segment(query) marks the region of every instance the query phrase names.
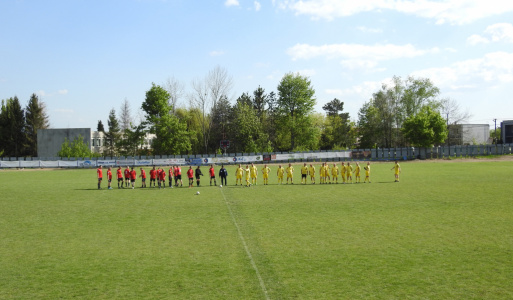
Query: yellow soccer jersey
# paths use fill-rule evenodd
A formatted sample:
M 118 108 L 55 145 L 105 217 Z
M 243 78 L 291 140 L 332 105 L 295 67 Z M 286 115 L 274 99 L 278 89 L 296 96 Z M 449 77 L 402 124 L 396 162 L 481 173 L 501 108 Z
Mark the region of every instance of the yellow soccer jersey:
M 398 163 L 397 164 L 396 163 L 394 167 L 395 169 L 395 174 L 399 174 L 400 166 Z
M 301 169 L 301 174 L 304 175 L 308 174 L 308 168 L 307 166 L 303 166 Z
M 285 170 L 283 167 L 279 167 L 281 168 L 278 168 L 277 173 L 278 177 L 283 177 Z
M 331 172 L 333 176 L 338 176 L 339 172 L 339 168 L 337 166 L 333 166 L 335 167 L 332 167 Z
M 370 166 L 369 165 L 365 167 L 366 175 L 367 176 L 371 175 L 370 174 Z
M 325 168 L 326 167 L 322 166 L 320 168 L 320 176 L 323 177 L 325 176 Z
M 251 168 L 250 166 L 250 173 L 252 178 L 256 178 L 256 177 L 258 170 L 257 172 L 257 168 L 256 166 L 252 166 Z
M 264 167 L 263 169 L 262 167 L 262 172 L 264 176 L 269 174 L 271 170 L 270 169 L 269 167 Z
M 286 170 L 288 175 L 292 175 L 294 170 L 294 169 L 291 165 L 289 168 L 288 166 Z
M 346 171 L 347 175 L 350 175 L 352 172 L 353 171 L 353 167 L 351 165 L 347 165 L 349 166 L 346 166 Z
M 242 178 L 243 173 L 244 169 L 241 168 L 237 168 L 236 171 L 236 175 L 238 178 Z
M 360 175 L 360 172 L 361 168 L 359 165 L 355 167 L 355 175 L 358 176 Z
M 311 167 L 309 167 L 309 173 L 311 177 L 314 177 L 315 175 L 315 167 L 313 166 Z
M 344 165 L 342 165 L 340 171 L 341 174 L 345 175 L 346 171 L 346 166 Z
M 248 168 L 249 169 L 245 169 L 245 177 L 247 181 L 250 177 L 250 169 Z

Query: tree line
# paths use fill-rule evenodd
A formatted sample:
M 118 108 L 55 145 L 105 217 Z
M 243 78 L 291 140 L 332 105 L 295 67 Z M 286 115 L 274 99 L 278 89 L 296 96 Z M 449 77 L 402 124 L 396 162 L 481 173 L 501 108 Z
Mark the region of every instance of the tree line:
M 224 69 L 217 67 L 208 73 L 204 79 L 192 81 L 192 92 L 186 96 L 189 106 L 176 105 L 184 94 L 182 84 L 171 78 L 164 86 L 153 83 L 141 105 L 144 116 L 137 125 L 127 121 L 126 99 L 119 120 L 113 108 L 110 113 L 106 135 L 111 141 L 107 155 L 138 155 L 220 154 L 226 151 L 232 153 L 244 152 L 249 153 L 284 151 L 335 150 L 354 148 L 417 146 L 424 147 L 444 143 L 448 135 L 447 125 L 450 120 L 442 118 L 441 111 L 450 111 L 452 122 L 457 123 L 469 116 L 461 112 L 454 100 L 440 98 L 440 91 L 429 79 L 409 77 L 405 80 L 395 76 L 390 85 L 384 84 L 359 110 L 357 121 L 351 121 L 350 114 L 344 111 L 344 102 L 335 98 L 323 106 L 324 113 L 314 112 L 316 102 L 315 91 L 308 77 L 292 73 L 284 74 L 277 87 L 277 92 L 268 92 L 260 86 L 251 93 L 243 93 L 233 102 L 228 97 L 233 81 Z M 156 135 L 151 148 L 143 146 L 145 132 Z M 229 148 L 223 148 L 223 141 L 229 141 Z M 103 123 L 99 120 L 98 129 L 103 129 Z M 120 127 L 119 123 L 125 123 L 124 129 Z
M 460 122 L 468 117 L 468 113 L 462 113 L 455 101 L 441 98 L 440 91 L 429 79 L 409 77 L 404 80 L 395 76 L 390 84 L 383 84 L 360 109 L 356 121 L 351 120 L 350 114 L 344 111 L 344 102 L 335 98 L 322 106 L 323 114 L 314 110 L 316 103 L 315 90 L 309 78 L 296 73 L 288 73 L 283 76 L 275 91 L 266 92 L 260 85 L 252 93 L 244 92 L 232 102 L 230 97 L 233 81 L 224 68 L 216 67 L 203 78 L 194 80 L 191 85 L 191 92 L 185 93 L 185 86 L 173 77 L 161 86 L 153 83 L 140 107 L 139 121 L 135 122 L 129 101 L 125 99 L 118 114 L 114 108 L 110 110 L 106 125 L 100 120 L 96 129 L 105 133 L 107 150 L 101 155 L 112 156 L 202 154 L 220 154 L 226 151 L 232 153 L 244 152 L 249 153 L 285 151 L 334 150 L 363 148 L 416 146 L 425 147 L 444 143 L 448 136 L 447 124 Z M 26 108 L 22 109 L 16 97 L 3 101 L 0 117 L 0 134 L 3 156 L 37 156 L 37 129 L 49 128 L 49 124 L 43 103 L 33 94 Z M 63 149 L 67 156 L 75 156 L 72 149 L 76 148 L 83 152 L 83 145 L 78 145 L 73 141 L 66 141 Z M 155 136 L 150 146 L 144 142 L 148 133 Z M 229 141 L 229 148 L 223 148 L 228 145 L 220 141 Z M 446 120 L 442 116 L 442 112 L 447 115 Z
M 17 96 L 1 101 L 0 122 L 0 156 L 11 157 L 37 156 L 37 129 L 47 129 L 50 125 L 44 102 L 40 101 L 36 94 L 32 94 L 25 108 L 23 108 Z

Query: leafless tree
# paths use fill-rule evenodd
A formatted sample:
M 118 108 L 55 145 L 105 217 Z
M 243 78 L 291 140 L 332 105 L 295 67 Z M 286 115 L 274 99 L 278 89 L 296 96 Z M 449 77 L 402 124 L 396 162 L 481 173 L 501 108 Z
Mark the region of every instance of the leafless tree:
M 192 85 L 193 91 L 189 98 L 191 107 L 197 108 L 198 118 L 200 120 L 204 146 L 207 154 L 208 152 L 208 146 L 210 138 L 210 131 L 212 124 L 211 112 L 215 109 L 217 102 L 224 96 L 228 95 L 233 85 L 232 77 L 228 75 L 226 69 L 217 66 L 207 74 L 207 76 L 202 80 L 193 80 Z
M 447 118 L 449 124 L 452 125 L 457 124 L 461 124 L 468 121 L 472 116 L 468 109 L 463 110 L 458 102 L 453 99 L 447 98 L 442 100 L 442 104 L 441 111 L 442 115 Z
M 170 97 L 168 101 L 168 103 L 172 108 L 172 112 L 174 115 L 177 104 L 184 94 L 184 87 L 183 83 L 179 81 L 174 77 L 169 77 L 164 86 L 167 92 L 169 93 Z
M 121 132 L 124 132 L 126 129 L 130 129 L 131 124 L 133 120 L 131 113 L 131 108 L 130 103 L 127 98 L 125 98 L 121 106 L 119 118 Z

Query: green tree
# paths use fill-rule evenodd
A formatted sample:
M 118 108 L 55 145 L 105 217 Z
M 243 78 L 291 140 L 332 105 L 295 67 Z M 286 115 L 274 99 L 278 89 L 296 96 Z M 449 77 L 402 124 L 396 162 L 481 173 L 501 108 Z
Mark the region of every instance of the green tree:
M 145 150 L 143 148 L 144 144 L 144 140 L 147 131 L 145 122 L 137 125 L 130 124 L 130 127 L 126 129 L 123 133 L 123 139 L 119 143 L 121 149 L 121 154 L 127 156 L 135 156 Z M 143 154 L 148 154 L 147 152 Z
M 34 157 L 38 156 L 37 155 L 37 133 L 38 129 L 45 129 L 49 128 L 49 119 L 46 113 L 46 110 L 44 102 L 40 101 L 36 94 L 32 94 L 30 99 L 25 110 L 25 130 L 27 147 L 26 151 L 26 155 Z
M 17 97 L 7 99 L 6 102 L 2 101 L 2 105 L 0 113 L 0 146 L 6 156 L 19 157 L 23 155 L 26 147 L 25 134 L 25 115 L 23 110 Z
M 108 125 L 108 130 L 105 134 L 107 141 L 108 154 L 111 156 L 116 156 L 120 152 L 119 145 L 118 145 L 121 137 L 120 128 L 119 122 L 116 116 L 116 113 L 113 107 L 109 113 L 109 116 L 107 121 Z
M 235 140 L 235 151 L 252 152 L 260 152 L 267 149 L 268 141 L 268 136 L 264 131 L 256 111 L 251 104 L 244 101 L 239 101 L 234 108 L 233 119 L 233 128 L 236 129 Z
M 412 146 L 425 147 L 430 147 L 434 145 L 443 143 L 446 139 L 448 134 L 447 130 L 446 121 L 442 117 L 439 112 L 435 111 L 429 106 L 424 106 L 417 114 L 406 119 L 404 122 L 402 130 L 406 139 Z
M 350 127 L 349 113 L 342 113 L 344 103 L 336 98 L 323 106 L 323 110 L 326 110 L 327 118 L 321 136 L 321 149 L 326 150 L 334 149 L 334 147 L 338 149 L 352 146 L 353 140 L 350 135 L 351 125 Z
M 64 142 L 61 146 L 61 150 L 56 154 L 60 157 L 64 157 L 69 158 L 73 157 L 77 158 L 81 158 L 94 157 L 99 156 L 99 154 L 93 153 L 90 148 L 89 145 L 85 142 L 83 137 L 80 135 L 70 142 L 66 137 Z
M 358 131 L 360 138 L 360 148 L 374 148 L 383 145 L 383 140 L 384 138 L 382 133 L 383 129 L 379 115 L 378 109 L 373 105 L 372 100 L 370 100 L 363 105 L 360 109 L 358 115 Z
M 308 77 L 302 76 L 299 74 L 287 73 L 281 80 L 278 86 L 278 92 L 276 124 L 280 127 L 288 130 L 290 138 L 289 139 L 290 143 L 282 143 L 283 150 L 292 150 L 298 148 L 308 147 L 307 145 L 315 144 L 315 141 L 310 140 L 312 137 L 312 120 L 310 116 L 317 100 L 314 98 L 315 92 Z M 285 141 L 283 133 L 281 133 L 282 141 Z
M 156 139 L 153 140 L 152 148 L 155 154 L 178 154 L 186 152 L 192 149 L 186 124 L 180 121 L 172 112 L 172 108 L 168 103 L 170 96 L 168 92 L 163 88 L 153 83 L 151 89 L 146 92 L 146 98 L 141 107 L 146 114 L 146 119 L 150 127 L 150 132 L 156 134 Z
M 99 120 L 97 126 L 97 131 L 100 132 L 105 132 L 104 126 L 101 120 Z

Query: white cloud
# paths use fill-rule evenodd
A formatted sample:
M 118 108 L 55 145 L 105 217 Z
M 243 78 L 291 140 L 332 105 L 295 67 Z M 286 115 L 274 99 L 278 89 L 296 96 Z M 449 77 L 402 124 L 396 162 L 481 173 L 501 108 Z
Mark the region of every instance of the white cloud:
M 68 90 L 66 89 L 62 89 L 61 91 L 60 89 L 57 93 L 60 95 L 67 95 L 68 94 Z
M 450 66 L 438 68 L 431 68 L 417 71 L 412 73 L 413 76 L 417 76 L 430 78 L 434 84 L 440 87 L 445 87 L 454 90 L 463 88 L 467 89 L 471 87 L 478 86 L 484 87 L 489 86 L 493 86 L 503 84 L 509 84 L 513 82 L 513 53 L 501 52 L 487 53 L 483 58 L 462 61 L 451 64 Z
M 486 44 L 492 42 L 500 42 L 513 43 L 513 25 L 509 23 L 499 23 L 488 26 L 485 30 L 483 36 L 475 34 L 467 38 L 467 43 L 471 45 L 476 45 L 481 43 Z
M 257 1 L 254 1 L 254 5 L 255 11 L 260 11 L 261 9 L 261 3 Z
M 395 45 L 391 44 L 370 46 L 358 44 L 336 44 L 316 46 L 305 44 L 297 44 L 287 50 L 287 54 L 294 60 L 305 59 L 310 59 L 318 57 L 324 57 L 328 59 L 342 58 L 341 63 L 344 67 L 352 70 L 357 69 L 373 69 L 373 71 L 382 71 L 385 69 L 375 69 L 378 64 L 381 61 L 403 58 L 409 58 L 416 57 L 432 53 L 438 53 L 441 49 L 435 48 L 426 50 L 418 49 L 411 44 L 403 45 Z
M 488 39 L 479 35 L 474 34 L 467 38 L 467 44 L 473 45 L 482 44 L 486 44 L 490 42 Z
M 359 13 L 372 11 L 391 10 L 428 19 L 434 19 L 437 24 L 447 23 L 460 25 L 470 23 L 491 16 L 513 11 L 513 1 L 493 0 L 484 1 L 466 0 L 443 0 L 439 1 L 431 0 L 415 0 L 411 1 L 397 0 L 368 0 L 364 1 L 344 0 L 283 0 L 272 2 L 280 8 L 292 10 L 298 15 L 305 15 L 309 16 L 313 19 L 322 19 L 331 20 L 335 18 L 351 16 Z
M 220 56 L 225 54 L 224 51 L 211 51 L 209 54 L 209 55 L 214 57 L 216 56 Z
M 492 25 L 487 27 L 487 28 L 484 33 L 489 35 L 492 41 L 497 42 L 503 41 L 506 42 L 513 43 L 513 25 L 509 23 L 499 23 Z
M 226 0 L 224 4 L 224 5 L 228 7 L 233 6 L 239 6 L 239 1 L 237 0 Z

